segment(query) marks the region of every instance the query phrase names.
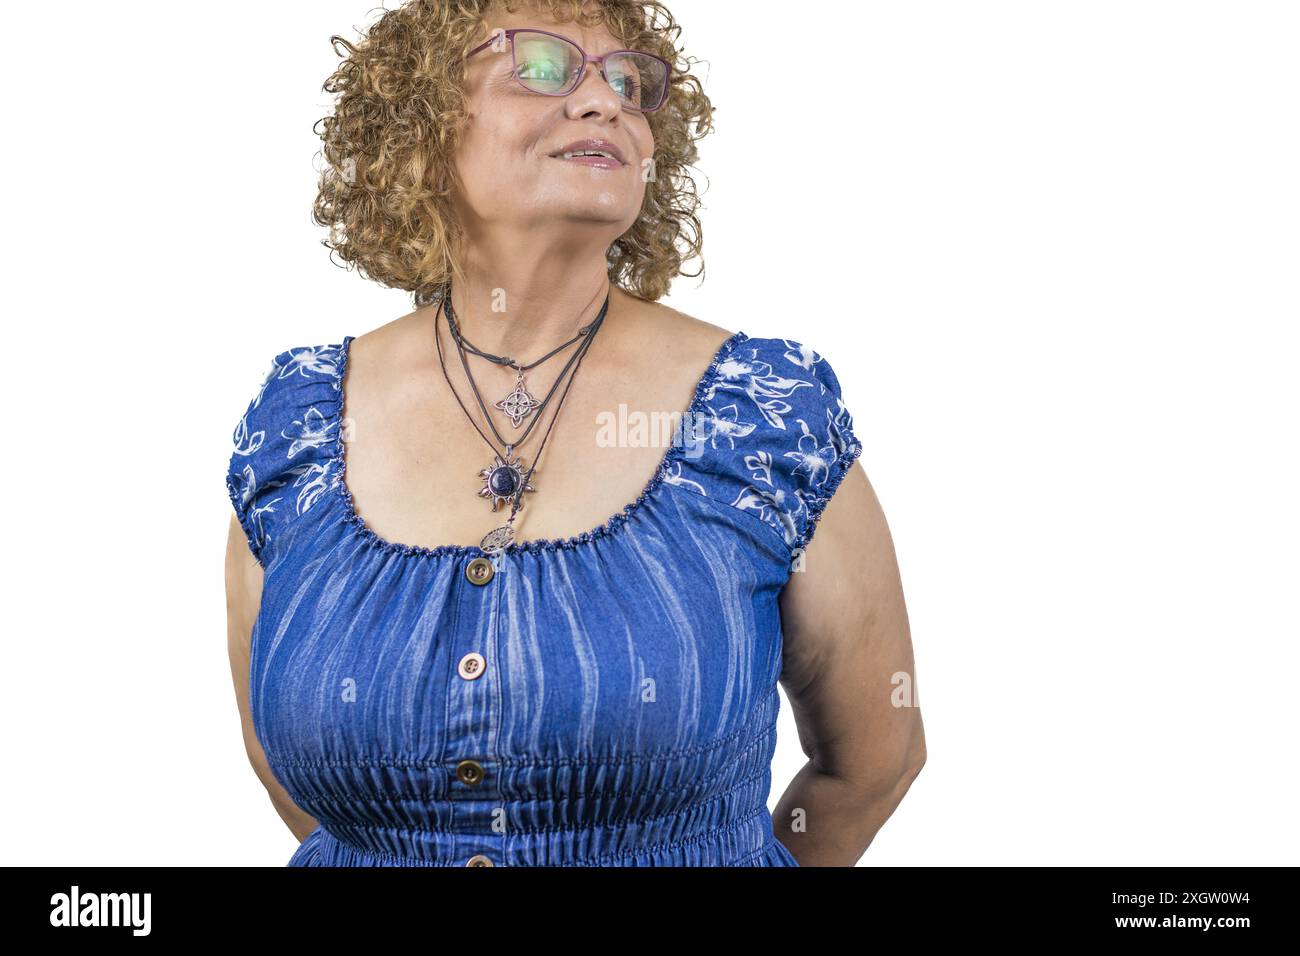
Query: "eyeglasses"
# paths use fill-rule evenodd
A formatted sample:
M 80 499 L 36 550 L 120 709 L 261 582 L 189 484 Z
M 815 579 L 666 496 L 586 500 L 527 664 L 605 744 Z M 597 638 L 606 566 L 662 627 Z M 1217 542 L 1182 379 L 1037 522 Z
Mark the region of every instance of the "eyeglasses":
M 526 29 L 502 30 L 498 28 L 490 39 L 469 53 L 467 60 L 491 45 L 495 52 L 503 52 L 505 43 L 511 46 L 514 78 L 528 91 L 550 96 L 565 96 L 573 92 L 583 79 L 588 63 L 596 64 L 602 76 L 619 96 L 625 108 L 647 113 L 660 109 L 667 100 L 671 63 L 657 56 L 636 50 L 616 50 L 601 56 L 590 56 L 577 44 L 562 35 L 540 30 Z

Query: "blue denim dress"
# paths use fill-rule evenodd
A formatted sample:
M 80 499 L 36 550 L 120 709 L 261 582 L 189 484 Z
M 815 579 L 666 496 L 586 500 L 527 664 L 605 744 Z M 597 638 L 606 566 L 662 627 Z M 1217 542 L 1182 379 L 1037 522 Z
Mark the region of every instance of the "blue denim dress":
M 861 450 L 833 370 L 824 357 L 797 342 L 736 332 L 716 351 L 657 470 L 637 499 L 596 529 L 565 539 L 528 540 L 492 557 L 474 545 L 410 546 L 382 539 L 359 516 L 346 483 L 341 411 L 351 335 L 338 344 L 293 348 L 280 353 L 235 430 L 226 487 L 251 549 L 264 570 L 261 604 L 251 637 L 249 700 L 255 733 L 272 770 L 297 805 L 320 822 L 288 861 L 289 866 L 797 866 L 775 834 L 768 808 L 783 650 L 778 595 L 801 561 L 823 509 Z

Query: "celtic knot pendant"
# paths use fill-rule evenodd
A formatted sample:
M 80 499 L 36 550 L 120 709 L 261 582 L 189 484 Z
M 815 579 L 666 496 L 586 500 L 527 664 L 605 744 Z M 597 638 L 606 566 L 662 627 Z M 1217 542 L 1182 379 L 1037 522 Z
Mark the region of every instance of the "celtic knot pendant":
M 524 419 L 540 405 L 537 401 L 528 391 L 524 379 L 522 370 L 517 370 L 517 379 L 514 390 L 502 400 L 494 404 L 509 417 L 516 428 L 520 427 Z

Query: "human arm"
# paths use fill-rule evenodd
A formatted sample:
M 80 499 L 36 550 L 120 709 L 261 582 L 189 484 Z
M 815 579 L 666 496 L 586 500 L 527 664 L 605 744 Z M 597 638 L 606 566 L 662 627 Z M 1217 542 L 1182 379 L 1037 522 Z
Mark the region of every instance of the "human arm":
M 791 704 L 802 748 L 809 759 L 782 796 L 773 815 L 775 833 L 803 866 L 854 866 L 901 801 L 926 761 L 926 749 L 920 709 L 917 705 L 914 660 L 907 614 L 892 539 L 881 506 L 861 464 L 855 461 L 821 515 L 817 532 L 803 553 L 802 570 L 793 570 L 780 598 L 784 650 L 781 680 Z
M 246 533 L 233 515 L 229 527 L 225 563 L 225 578 L 228 624 L 228 652 L 246 753 L 258 778 L 266 789 L 274 807 L 289 828 L 301 842 L 317 825 L 317 821 L 298 807 L 280 782 L 275 778 L 254 730 L 249 703 L 249 676 L 251 636 L 260 605 L 264 570 L 250 550 Z

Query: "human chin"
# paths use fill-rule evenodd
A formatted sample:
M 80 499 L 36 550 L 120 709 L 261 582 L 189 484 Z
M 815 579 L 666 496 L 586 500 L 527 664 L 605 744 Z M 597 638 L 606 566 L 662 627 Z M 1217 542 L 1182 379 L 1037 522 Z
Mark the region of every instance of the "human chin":
M 571 186 L 559 186 L 545 190 L 545 204 L 565 217 L 608 222 L 620 222 L 634 220 L 640 205 L 639 201 L 625 190 L 591 188 L 591 184 L 587 184 L 587 188 L 575 188 Z

